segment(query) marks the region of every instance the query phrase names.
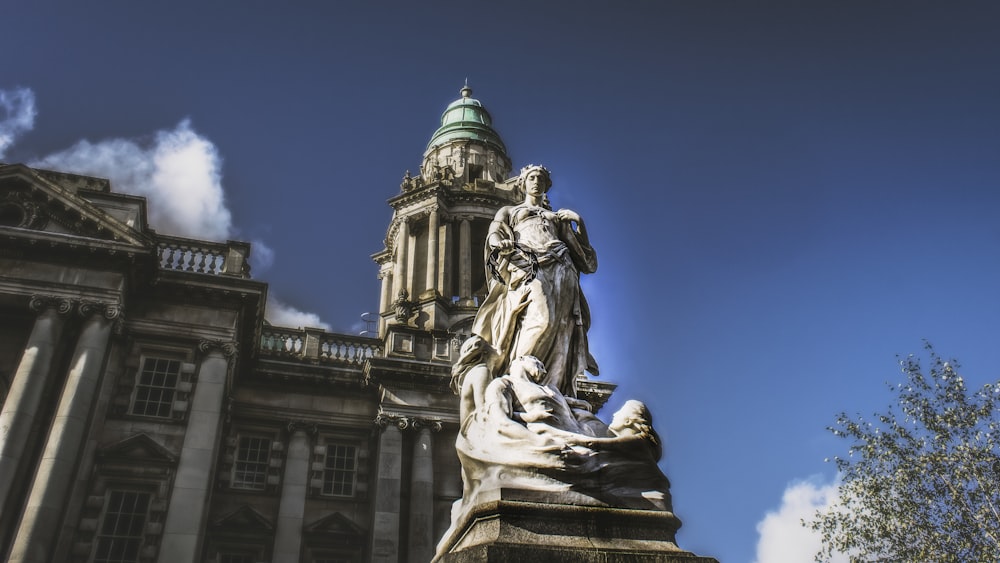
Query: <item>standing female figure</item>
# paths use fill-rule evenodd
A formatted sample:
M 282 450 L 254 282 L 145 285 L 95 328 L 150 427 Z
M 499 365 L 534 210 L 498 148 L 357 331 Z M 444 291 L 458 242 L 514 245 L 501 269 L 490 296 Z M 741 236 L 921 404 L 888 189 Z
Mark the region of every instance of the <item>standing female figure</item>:
M 565 209 L 551 211 L 546 195 L 552 184 L 549 171 L 542 166 L 532 165 L 522 169 L 518 182 L 525 191 L 524 203 L 500 208 L 491 224 L 486 241 L 486 259 L 490 282 L 488 294 L 475 319 L 472 332 L 492 345 L 499 357 L 494 376 L 506 373 L 511 361 L 522 356 L 534 356 L 544 364 L 547 374 L 545 384 L 550 385 L 569 397 L 576 397 L 575 379 L 586 371 L 597 376 L 597 365 L 589 353 L 587 339 L 590 322 L 589 309 L 580 288 L 580 273 L 594 273 L 597 267 L 596 253 L 590 245 L 583 219 L 576 212 Z

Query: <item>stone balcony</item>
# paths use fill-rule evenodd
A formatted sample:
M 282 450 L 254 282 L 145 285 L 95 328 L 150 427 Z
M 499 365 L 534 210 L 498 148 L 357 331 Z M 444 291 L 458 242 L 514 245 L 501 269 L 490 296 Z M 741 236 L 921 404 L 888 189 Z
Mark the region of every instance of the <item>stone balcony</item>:
M 251 247 L 249 243 L 231 240 L 224 243 L 216 243 L 194 239 L 172 236 L 157 235 L 157 256 L 160 269 L 189 272 L 212 275 L 222 275 L 250 279 L 250 266 L 248 260 Z
M 294 360 L 314 364 L 335 364 L 346 366 L 360 367 L 370 358 L 383 355 L 383 344 L 379 339 L 366 337 L 331 333 L 312 328 L 296 329 L 265 325 L 262 330 L 260 345 L 260 356 L 265 357 Z

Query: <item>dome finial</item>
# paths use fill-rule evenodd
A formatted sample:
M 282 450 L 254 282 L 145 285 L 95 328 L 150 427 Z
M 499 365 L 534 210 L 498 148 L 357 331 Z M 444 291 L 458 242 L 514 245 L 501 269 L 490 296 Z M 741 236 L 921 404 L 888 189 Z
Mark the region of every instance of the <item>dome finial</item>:
M 462 98 L 468 98 L 470 97 L 472 93 L 472 89 L 468 86 L 468 77 L 467 79 L 466 77 L 464 86 L 460 91 Z

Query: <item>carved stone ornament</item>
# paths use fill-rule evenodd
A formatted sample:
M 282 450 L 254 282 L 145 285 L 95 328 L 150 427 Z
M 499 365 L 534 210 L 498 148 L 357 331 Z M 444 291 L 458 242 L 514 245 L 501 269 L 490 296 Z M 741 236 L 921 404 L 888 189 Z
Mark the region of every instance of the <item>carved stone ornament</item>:
M 414 179 L 411 175 L 409 170 L 407 170 L 402 180 L 400 187 L 403 192 L 408 191 L 414 187 Z
M 81 317 L 89 317 L 93 315 L 100 315 L 109 320 L 115 320 L 122 316 L 123 312 L 121 305 L 117 303 L 107 303 L 95 301 L 82 301 L 77 310 Z
M 10 191 L 0 201 L 0 225 L 24 228 L 37 230 L 44 228 L 48 221 L 48 217 L 43 207 L 31 199 L 30 193 L 26 191 Z
M 396 426 L 401 430 L 405 430 L 410 427 L 412 422 L 410 418 L 401 415 L 383 412 L 381 412 L 376 415 L 374 422 L 382 431 L 389 426 Z
M 36 313 L 40 313 L 49 308 L 53 308 L 61 315 L 67 315 L 72 311 L 75 305 L 74 301 L 66 298 L 50 296 L 40 296 L 36 295 L 31 297 L 29 304 L 29 308 Z
M 318 435 L 318 426 L 314 423 L 298 420 L 291 420 L 283 427 L 289 436 L 293 435 L 298 430 L 302 430 L 311 437 Z
M 227 358 L 231 358 L 236 355 L 238 348 L 237 344 L 231 341 L 215 340 L 210 340 L 206 339 L 200 341 L 198 345 L 198 349 L 202 354 L 207 354 L 214 350 L 218 350 Z
M 413 429 L 417 430 L 426 428 L 436 433 L 441 431 L 443 427 L 442 421 L 436 419 L 420 418 L 413 418 L 411 424 Z
M 405 288 L 401 288 L 396 300 L 392 303 L 395 313 L 395 320 L 401 324 L 409 324 L 410 320 L 416 313 L 418 303 L 409 299 L 409 293 Z
M 120 303 L 108 303 L 97 301 L 81 301 L 77 308 L 77 312 L 81 317 L 86 318 L 97 315 L 101 316 L 105 319 L 112 322 L 112 332 L 117 336 L 121 336 L 124 332 L 124 312 Z

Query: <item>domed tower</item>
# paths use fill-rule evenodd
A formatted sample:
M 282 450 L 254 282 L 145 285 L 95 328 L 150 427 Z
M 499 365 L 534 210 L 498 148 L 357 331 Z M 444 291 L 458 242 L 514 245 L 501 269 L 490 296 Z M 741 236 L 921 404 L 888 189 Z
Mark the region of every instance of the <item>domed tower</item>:
M 394 332 L 421 336 L 412 342 L 416 359 L 447 359 L 457 338 L 468 335 L 473 316 L 486 293 L 486 279 L 483 250 L 488 227 L 498 208 L 521 201 L 513 179 L 508 179 L 512 163 L 499 134 L 493 129 L 491 116 L 481 102 L 471 97 L 472 90 L 465 85 L 459 99 L 448 105 L 441 118 L 441 123 L 430 139 L 418 175 L 404 174 L 399 193 L 388 201 L 394 211 L 385 240 L 385 249 L 372 257 L 380 267 L 381 290 L 379 332 L 380 338 Z M 417 340 L 434 342 L 424 354 Z M 392 338 L 387 343 L 389 353 L 397 346 Z
M 425 179 L 434 175 L 437 170 L 450 167 L 462 183 L 473 183 L 479 180 L 497 183 L 507 179 L 511 170 L 511 163 L 504 144 L 492 126 L 492 118 L 480 101 L 471 97 L 472 91 L 467 85 L 460 90 L 461 98 L 449 104 L 441 118 L 441 125 L 432 136 L 425 151 L 421 172 Z

